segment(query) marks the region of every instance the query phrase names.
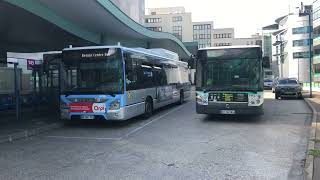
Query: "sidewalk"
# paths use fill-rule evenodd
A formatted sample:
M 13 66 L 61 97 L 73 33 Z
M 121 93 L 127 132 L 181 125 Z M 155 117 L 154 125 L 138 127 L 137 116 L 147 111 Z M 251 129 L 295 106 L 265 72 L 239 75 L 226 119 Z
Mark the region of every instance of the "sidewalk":
M 23 110 L 20 121 L 17 121 L 15 115 L 15 110 L 5 111 L 0 111 L 0 143 L 11 142 L 18 139 L 27 138 L 46 131 L 56 128 L 60 127 L 62 124 L 56 116 L 52 115 L 48 115 L 48 113 L 38 111 L 36 112 L 30 109 L 26 110 Z
M 310 140 L 309 144 L 310 142 L 313 146 L 314 143 L 314 147 L 310 147 L 309 145 L 308 153 L 309 153 L 311 149 L 318 149 L 320 150 L 320 142 L 318 141 L 314 141 L 314 139 L 319 140 L 320 140 L 320 92 L 315 92 L 314 90 L 313 94 L 313 98 L 307 98 L 305 99 L 312 107 L 316 116 L 316 122 L 313 122 L 312 127 L 315 128 L 315 131 L 310 131 L 314 134 L 311 134 Z M 314 158 L 313 161 L 313 179 L 316 180 L 320 179 L 320 158 Z M 312 163 L 311 161 L 310 163 Z

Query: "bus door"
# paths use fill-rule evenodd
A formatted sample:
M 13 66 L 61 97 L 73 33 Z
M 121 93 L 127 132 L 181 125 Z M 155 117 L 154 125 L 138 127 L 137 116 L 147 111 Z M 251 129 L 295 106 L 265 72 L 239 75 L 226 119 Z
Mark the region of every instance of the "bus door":
M 155 80 L 158 84 L 159 86 L 157 88 L 157 98 L 158 102 L 162 102 L 170 100 L 173 98 L 173 86 L 169 85 L 168 84 L 168 80 L 167 75 L 163 67 L 160 69 L 158 69 L 154 72 L 158 74 L 155 76 Z
M 50 64 L 49 66 L 49 70 L 47 76 L 48 77 L 47 86 L 48 104 L 52 107 L 54 107 L 58 109 L 60 101 L 60 68 L 59 64 Z

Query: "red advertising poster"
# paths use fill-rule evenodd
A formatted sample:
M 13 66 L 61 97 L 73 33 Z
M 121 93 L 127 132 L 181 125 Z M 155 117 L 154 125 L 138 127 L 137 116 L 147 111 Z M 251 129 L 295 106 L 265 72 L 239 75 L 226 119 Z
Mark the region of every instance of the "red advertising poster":
M 69 108 L 70 106 L 69 112 L 74 113 L 105 113 L 106 111 L 106 105 L 103 103 L 93 103 L 95 104 L 89 103 L 70 103 Z
M 93 112 L 92 108 L 93 104 L 91 103 L 70 103 L 70 110 L 68 111 L 75 113 L 83 113 L 81 112 L 87 113 L 91 113 Z

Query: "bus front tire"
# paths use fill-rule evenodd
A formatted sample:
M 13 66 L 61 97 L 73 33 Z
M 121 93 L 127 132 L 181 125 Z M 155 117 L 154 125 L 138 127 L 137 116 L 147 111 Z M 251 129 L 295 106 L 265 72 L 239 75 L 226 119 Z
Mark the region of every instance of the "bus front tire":
M 144 117 L 147 118 L 151 117 L 153 113 L 153 106 L 152 99 L 151 98 L 147 98 L 145 104 L 145 110 Z

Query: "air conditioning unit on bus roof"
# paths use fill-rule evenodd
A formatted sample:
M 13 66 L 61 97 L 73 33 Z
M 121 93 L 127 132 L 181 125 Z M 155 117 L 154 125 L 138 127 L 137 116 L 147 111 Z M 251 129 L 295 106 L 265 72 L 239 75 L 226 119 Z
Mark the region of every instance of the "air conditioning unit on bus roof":
M 152 54 L 153 54 L 164 57 L 175 60 L 179 61 L 180 59 L 179 60 L 179 55 L 176 53 L 165 49 L 159 48 L 150 49 L 140 48 L 134 48 L 134 49 L 145 52 Z

